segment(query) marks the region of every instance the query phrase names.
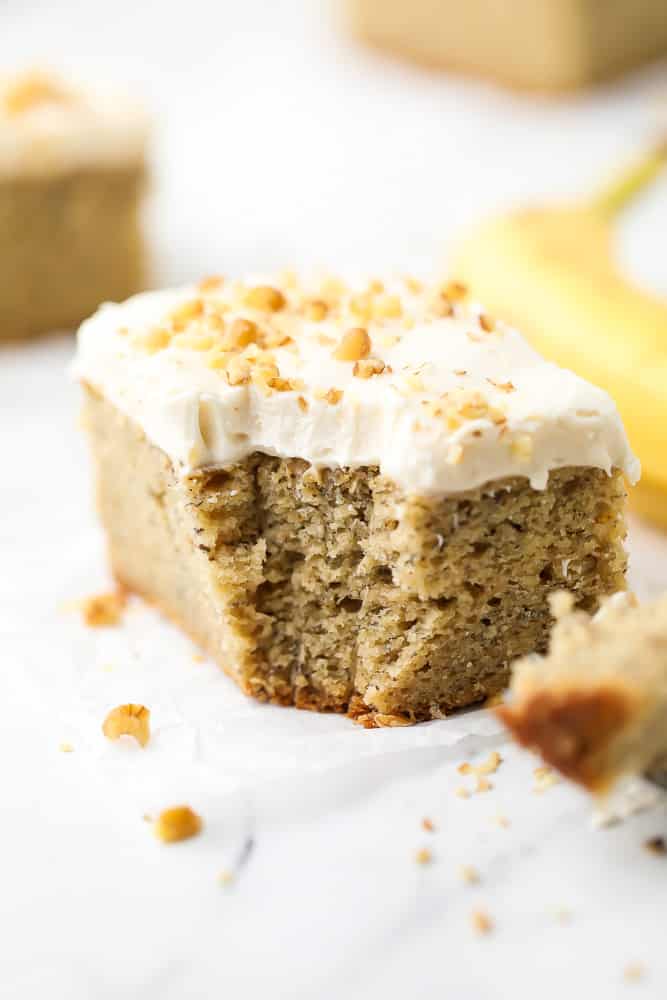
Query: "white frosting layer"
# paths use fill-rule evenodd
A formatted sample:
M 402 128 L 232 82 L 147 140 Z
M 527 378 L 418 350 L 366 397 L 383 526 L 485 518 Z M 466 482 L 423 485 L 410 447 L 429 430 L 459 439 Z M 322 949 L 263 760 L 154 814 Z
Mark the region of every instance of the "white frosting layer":
M 282 377 L 298 381 L 298 390 L 265 393 L 259 385 L 230 385 L 221 370 L 210 367 L 208 352 L 181 347 L 178 341 L 152 354 L 138 345 L 141 335 L 164 323 L 169 312 L 199 293 L 191 288 L 141 294 L 120 305 L 106 304 L 80 328 L 74 371 L 140 426 L 152 442 L 168 454 L 183 475 L 199 467 L 229 465 L 256 451 L 283 457 L 299 457 L 316 466 L 376 466 L 410 494 L 439 495 L 459 492 L 506 476 L 525 475 L 535 489 L 545 488 L 550 470 L 565 466 L 593 466 L 607 471 L 622 469 L 632 482 L 639 477 L 639 463 L 631 453 L 617 409 L 607 394 L 571 373 L 541 359 L 518 333 L 498 324 L 493 332 L 481 331 L 478 310 L 457 309 L 454 318 L 427 317 L 420 297 L 403 294 L 404 317 L 366 324 L 372 343 L 372 356 L 385 362 L 393 371 L 364 379 L 354 375 L 352 362 L 332 360 L 332 351 L 345 326 L 359 325 L 343 317 L 314 322 L 301 318 L 292 323 L 295 343 L 271 350 Z M 227 325 L 235 317 L 253 318 L 261 326 L 262 316 L 250 308 L 233 306 L 226 316 Z M 469 397 L 488 402 L 488 413 L 465 408 Z M 319 397 L 331 387 L 344 392 L 335 405 Z M 451 415 L 463 399 L 464 420 L 443 418 L 442 407 Z M 224 288 L 231 302 L 238 301 L 238 293 Z
M 0 176 L 41 176 L 100 166 L 119 167 L 143 162 L 148 134 L 148 118 L 143 108 L 127 95 L 108 95 L 77 90 L 40 74 L 27 74 L 22 77 L 0 77 Z

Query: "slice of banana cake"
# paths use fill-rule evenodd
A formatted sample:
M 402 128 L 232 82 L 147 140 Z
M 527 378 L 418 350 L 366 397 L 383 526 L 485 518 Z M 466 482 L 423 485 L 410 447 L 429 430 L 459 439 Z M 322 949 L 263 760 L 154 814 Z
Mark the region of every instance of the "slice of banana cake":
M 99 505 L 119 583 L 153 601 L 206 648 L 245 691 L 257 698 L 307 708 L 347 712 L 372 724 L 431 719 L 489 696 L 505 686 L 511 660 L 545 647 L 552 622 L 547 596 L 566 585 L 582 609 L 595 610 L 601 597 L 624 587 L 624 473 L 634 480 L 638 471 L 615 407 L 607 394 L 537 356 L 520 335 L 468 303 L 461 285 L 424 285 L 412 278 L 349 287 L 335 278 L 302 282 L 290 273 L 275 279 L 203 281 L 196 287 L 147 294 L 102 309 L 80 328 L 75 372 L 85 386 L 85 408 L 97 473 Z
M 497 711 L 520 743 L 538 751 L 547 763 L 594 792 L 605 792 L 624 774 L 640 774 L 658 762 L 667 762 L 667 595 L 656 601 L 640 606 L 629 594 L 621 594 L 608 600 L 592 619 L 581 611 L 571 611 L 572 598 L 555 627 L 547 656 L 529 656 L 513 666 L 512 701 Z

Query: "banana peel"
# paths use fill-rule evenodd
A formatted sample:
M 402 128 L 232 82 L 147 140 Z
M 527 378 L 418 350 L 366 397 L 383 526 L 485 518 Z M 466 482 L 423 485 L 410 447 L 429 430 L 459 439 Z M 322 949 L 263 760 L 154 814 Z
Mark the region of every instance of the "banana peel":
M 638 287 L 622 273 L 614 258 L 614 219 L 667 165 L 667 142 L 642 158 L 596 196 L 582 203 L 522 210 L 485 222 L 454 250 L 452 271 L 469 288 L 470 294 L 494 314 L 519 328 L 541 354 L 606 389 L 618 404 L 631 444 L 641 459 L 643 472 L 641 483 L 630 492 L 633 508 L 667 529 L 667 301 Z

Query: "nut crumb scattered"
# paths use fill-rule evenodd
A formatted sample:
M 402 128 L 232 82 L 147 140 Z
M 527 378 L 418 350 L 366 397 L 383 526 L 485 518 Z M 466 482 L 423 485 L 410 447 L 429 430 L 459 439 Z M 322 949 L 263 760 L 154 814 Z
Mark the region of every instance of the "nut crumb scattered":
M 81 601 L 79 605 L 86 625 L 92 627 L 114 626 L 120 622 L 127 603 L 127 593 L 120 588 L 113 592 L 92 596 Z
M 333 359 L 340 361 L 352 361 L 357 362 L 368 357 L 371 349 L 371 342 L 366 329 L 361 327 L 353 327 L 344 333 L 338 345 L 333 353 Z
M 653 854 L 659 855 L 663 855 L 667 854 L 667 842 L 663 836 L 655 836 L 647 839 L 644 843 L 644 847 Z
M 459 867 L 459 874 L 462 880 L 467 884 L 478 884 L 480 880 L 479 871 L 473 866 L 465 864 L 460 866 Z
M 474 931 L 479 934 L 489 934 L 493 929 L 494 923 L 491 917 L 484 911 L 479 909 L 473 911 L 471 915 L 471 922 Z
M 200 816 L 186 805 L 169 808 L 163 811 L 159 816 L 154 825 L 154 830 L 156 837 L 166 843 L 173 843 L 188 839 L 199 834 L 203 824 Z
M 110 711 L 106 717 L 102 726 L 103 733 L 109 740 L 116 740 L 125 735 L 133 737 L 142 747 L 146 746 L 150 738 L 150 710 L 141 704 L 128 703 L 118 706 Z
M 433 859 L 432 852 L 427 848 L 421 848 L 416 852 L 415 859 L 419 865 L 426 865 L 431 863 Z
M 424 817 L 421 823 L 422 829 L 428 832 L 435 832 L 436 828 L 432 820 L 428 817 Z
M 492 817 L 492 821 L 494 824 L 503 828 L 507 828 L 510 826 L 510 822 L 508 818 L 501 814 Z

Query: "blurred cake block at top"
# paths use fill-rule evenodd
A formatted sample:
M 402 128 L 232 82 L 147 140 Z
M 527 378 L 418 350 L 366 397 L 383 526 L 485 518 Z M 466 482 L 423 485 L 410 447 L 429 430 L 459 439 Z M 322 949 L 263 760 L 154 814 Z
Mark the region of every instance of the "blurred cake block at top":
M 145 114 L 129 97 L 105 96 L 77 90 L 50 75 L 32 72 L 0 80 L 0 339 L 15 339 L 75 326 L 105 299 L 122 299 L 144 287 L 146 270 L 138 207 L 144 186 L 147 125 Z
M 468 0 L 464 4 L 453 0 L 346 0 L 349 18 L 356 33 L 364 39 L 422 63 L 489 77 L 509 86 L 527 90 L 557 91 L 580 87 L 617 74 L 667 53 L 667 3 L 663 0 L 616 0 L 608 3 L 592 0 Z

